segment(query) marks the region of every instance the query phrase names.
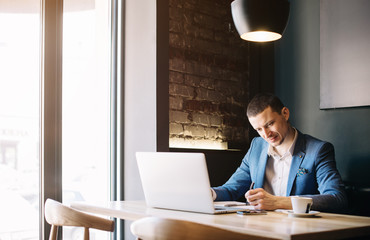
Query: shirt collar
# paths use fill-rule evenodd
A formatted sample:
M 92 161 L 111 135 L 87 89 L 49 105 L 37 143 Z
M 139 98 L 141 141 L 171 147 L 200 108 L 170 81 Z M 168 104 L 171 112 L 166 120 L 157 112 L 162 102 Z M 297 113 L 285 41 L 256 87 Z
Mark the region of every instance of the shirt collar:
M 293 154 L 295 145 L 298 137 L 298 133 L 296 129 L 293 126 L 294 132 L 294 138 L 292 143 L 287 152 L 282 156 L 280 157 L 283 157 L 287 155 L 288 153 L 291 157 Z M 279 156 L 279 155 L 270 144 L 268 147 L 268 156 Z

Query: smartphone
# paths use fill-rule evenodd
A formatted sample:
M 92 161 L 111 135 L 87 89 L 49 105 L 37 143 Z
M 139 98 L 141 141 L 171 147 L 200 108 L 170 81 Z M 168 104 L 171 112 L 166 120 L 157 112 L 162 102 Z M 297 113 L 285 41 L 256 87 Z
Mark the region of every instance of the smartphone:
M 237 211 L 237 214 L 242 215 L 266 215 L 267 213 L 267 211 L 263 210 L 245 210 L 241 211 Z

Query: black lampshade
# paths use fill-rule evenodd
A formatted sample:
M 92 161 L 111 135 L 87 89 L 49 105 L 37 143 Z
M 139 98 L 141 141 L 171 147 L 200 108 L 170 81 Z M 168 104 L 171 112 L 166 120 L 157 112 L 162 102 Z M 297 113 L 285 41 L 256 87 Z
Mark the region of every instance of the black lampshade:
M 286 0 L 234 0 L 231 4 L 231 10 L 234 23 L 239 34 L 242 39 L 250 41 L 265 42 L 277 40 L 281 38 L 288 22 L 290 7 L 290 3 Z

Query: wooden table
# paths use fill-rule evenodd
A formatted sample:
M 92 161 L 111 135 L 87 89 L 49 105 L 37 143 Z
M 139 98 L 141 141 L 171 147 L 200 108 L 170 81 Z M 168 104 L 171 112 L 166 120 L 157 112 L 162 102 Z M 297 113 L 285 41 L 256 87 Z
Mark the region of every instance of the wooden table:
M 327 213 L 321 213 L 314 217 L 306 218 L 298 218 L 289 216 L 282 212 L 269 211 L 267 215 L 248 215 L 226 214 L 214 215 L 188 212 L 159 209 L 147 207 L 144 201 L 115 201 L 106 203 L 98 203 L 76 202 L 71 204 L 72 207 L 82 211 L 128 220 L 136 220 L 148 216 L 152 216 L 177 219 L 190 221 L 213 226 L 243 233 L 247 235 L 253 235 L 271 237 L 278 239 L 341 239 L 368 236 L 370 240 L 370 218 L 350 215 L 331 214 Z

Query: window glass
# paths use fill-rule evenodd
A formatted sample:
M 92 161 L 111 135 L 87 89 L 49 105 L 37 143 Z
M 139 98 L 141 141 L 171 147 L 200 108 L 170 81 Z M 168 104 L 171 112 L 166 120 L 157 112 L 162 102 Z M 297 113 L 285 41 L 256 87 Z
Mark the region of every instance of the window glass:
M 18 1 L 0 1 L 0 239 L 14 240 L 25 239 L 39 239 L 39 164 L 40 160 L 39 149 L 40 130 L 39 126 L 40 120 L 39 116 L 40 72 L 40 0 L 20 0 Z
M 110 48 L 109 1 L 101 0 L 92 1 L 80 0 L 64 0 L 63 29 L 63 75 L 62 80 L 63 84 L 62 95 L 62 156 L 63 202 L 68 205 L 73 201 L 108 201 L 110 194 L 109 187 L 110 145 Z M 82 233 L 82 229 L 64 228 L 63 239 L 77 239 Z M 91 231 L 91 239 L 103 239 L 110 235 L 101 231 Z

